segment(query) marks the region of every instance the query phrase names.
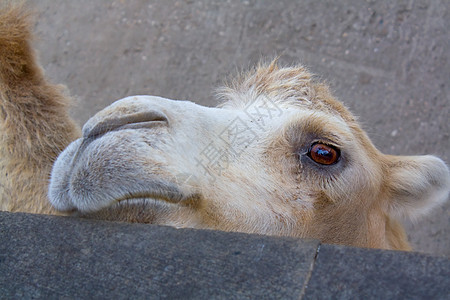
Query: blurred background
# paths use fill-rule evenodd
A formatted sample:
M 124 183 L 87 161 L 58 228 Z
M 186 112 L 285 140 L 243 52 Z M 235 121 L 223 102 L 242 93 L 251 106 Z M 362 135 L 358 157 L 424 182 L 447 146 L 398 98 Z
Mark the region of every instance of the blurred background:
M 174 99 L 190 100 L 206 106 L 215 106 L 217 102 L 213 92 L 227 78 L 252 66 L 262 59 L 270 59 L 279 56 L 281 65 L 304 64 L 320 79 L 328 83 L 337 98 L 345 103 L 360 121 L 377 147 L 384 153 L 400 155 L 435 154 L 450 163 L 449 86 L 450 1 L 444 0 L 366 1 L 357 0 L 335 1 L 289 1 L 225 1 L 221 0 L 181 1 L 168 0 L 152 1 L 33 0 L 29 3 L 38 12 L 35 43 L 42 65 L 53 82 L 65 84 L 77 101 L 71 111 L 76 121 L 82 124 L 98 111 L 114 101 L 129 95 L 142 94 L 156 95 Z M 408 234 L 415 250 L 450 257 L 450 200 L 443 206 L 436 209 L 428 216 L 414 222 L 405 221 Z

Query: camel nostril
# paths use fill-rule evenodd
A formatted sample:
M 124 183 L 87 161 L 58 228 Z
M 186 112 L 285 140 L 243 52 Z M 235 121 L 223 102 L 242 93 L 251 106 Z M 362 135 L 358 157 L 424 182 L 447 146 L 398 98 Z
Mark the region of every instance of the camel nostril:
M 168 119 L 166 115 L 161 112 L 157 111 L 147 111 L 143 112 L 135 113 L 118 117 L 114 117 L 106 118 L 98 122 L 92 126 L 85 125 L 83 129 L 83 138 L 90 138 L 98 136 L 108 132 L 113 131 L 120 129 L 145 128 L 149 128 L 164 124 L 167 125 L 168 123 Z

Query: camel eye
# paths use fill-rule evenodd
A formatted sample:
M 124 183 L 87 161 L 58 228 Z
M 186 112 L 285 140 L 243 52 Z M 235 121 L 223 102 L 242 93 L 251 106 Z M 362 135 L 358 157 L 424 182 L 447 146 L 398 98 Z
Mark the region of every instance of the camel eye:
M 331 165 L 336 163 L 339 159 L 340 155 L 340 151 L 334 147 L 332 146 L 320 143 L 313 143 L 308 153 L 308 155 L 311 159 L 317 163 L 324 165 Z

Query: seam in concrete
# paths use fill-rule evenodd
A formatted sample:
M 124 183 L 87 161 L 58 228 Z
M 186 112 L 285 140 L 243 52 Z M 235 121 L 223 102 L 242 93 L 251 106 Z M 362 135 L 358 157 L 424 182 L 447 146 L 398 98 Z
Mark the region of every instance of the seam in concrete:
M 321 244 L 319 243 L 317 247 L 316 252 L 314 258 L 311 263 L 310 267 L 301 291 L 299 299 L 303 299 L 307 289 L 308 284 L 312 275 L 313 269 L 314 271 L 315 264 L 319 254 Z

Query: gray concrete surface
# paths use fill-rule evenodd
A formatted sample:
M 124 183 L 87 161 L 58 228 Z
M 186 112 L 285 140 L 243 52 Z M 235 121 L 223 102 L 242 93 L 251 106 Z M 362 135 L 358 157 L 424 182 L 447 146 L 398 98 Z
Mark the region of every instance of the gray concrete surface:
M 450 259 L 406 252 L 373 250 L 321 244 L 317 241 L 192 229 L 178 229 L 153 225 L 118 223 L 66 217 L 0 212 L 0 298 L 19 299 L 236 299 L 447 299 L 450 292 Z
M 204 105 L 212 106 L 217 104 L 213 91 L 228 76 L 256 63 L 262 58 L 271 58 L 279 54 L 281 64 L 303 63 L 331 85 L 335 95 L 355 113 L 379 149 L 386 153 L 401 155 L 424 154 L 435 154 L 450 163 L 449 86 L 450 71 L 449 54 L 450 2 L 445 0 L 363 1 L 356 0 L 338 1 L 224 1 L 220 0 L 184 1 L 165 0 L 157 1 L 89 1 L 35 0 L 31 2 L 39 13 L 36 24 L 39 38 L 36 43 L 43 65 L 53 80 L 67 85 L 70 91 L 79 101 L 73 109 L 73 116 L 81 123 L 108 104 L 127 95 L 140 94 L 160 95 L 171 99 L 188 99 Z M 428 216 L 413 223 L 405 221 L 414 248 L 419 251 L 450 256 L 449 201 Z
M 196 230 L 178 230 L 174 228 L 140 224 L 115 223 L 65 217 L 4 213 L 0 212 L 0 298 L 56 298 L 89 299 L 95 298 L 110 299 L 205 299 L 220 298 L 224 299 L 247 298 L 260 299 L 268 297 L 282 299 L 299 298 L 316 254 L 318 241 L 301 241 L 291 238 L 271 238 L 263 236 Z
M 305 299 L 434 299 L 447 299 L 450 294 L 450 259 L 442 257 L 438 258 L 430 256 L 420 255 L 416 253 L 364 249 L 322 244 L 319 250 L 308 285 Z

